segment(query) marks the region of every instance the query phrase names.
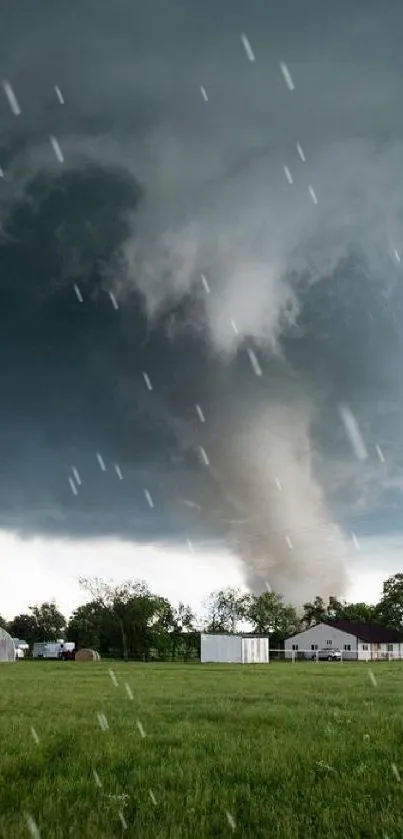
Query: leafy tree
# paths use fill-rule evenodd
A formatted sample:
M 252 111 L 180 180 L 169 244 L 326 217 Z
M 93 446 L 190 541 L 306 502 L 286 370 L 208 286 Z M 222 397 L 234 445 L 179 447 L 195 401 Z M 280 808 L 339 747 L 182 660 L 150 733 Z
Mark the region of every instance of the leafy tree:
M 174 613 L 175 624 L 177 628 L 181 629 L 182 632 L 194 632 L 195 626 L 196 618 L 191 608 L 179 601 L 178 607 Z
M 270 634 L 270 644 L 272 648 L 276 649 L 284 642 L 285 638 L 295 634 L 301 630 L 301 623 L 297 615 L 295 608 L 289 605 L 285 604 L 283 598 L 273 592 L 265 592 L 259 596 L 251 596 L 249 603 L 248 614 L 248 619 L 252 624 L 254 632 L 261 634 Z
M 25 641 L 31 646 L 35 641 L 40 640 L 38 637 L 38 630 L 36 620 L 32 614 L 21 614 L 16 616 L 8 623 L 7 630 L 11 636 Z
M 227 587 L 227 588 L 219 590 L 210 595 L 207 602 L 208 616 L 208 624 L 206 628 L 207 632 L 236 632 L 239 622 L 247 617 L 249 602 L 249 595 L 246 595 L 237 588 Z
M 330 595 L 327 606 L 322 598 L 316 597 L 313 603 L 308 603 L 304 605 L 304 615 L 302 619 L 305 626 L 310 626 L 327 620 L 327 619 L 355 621 L 360 622 L 372 621 L 376 620 L 376 611 L 374 607 L 363 602 L 355 603 L 348 603 L 340 600 Z
M 316 596 L 313 602 L 308 602 L 303 605 L 303 611 L 302 622 L 305 628 L 309 628 L 311 626 L 325 621 L 328 614 L 326 605 L 322 597 Z
M 326 617 L 333 619 L 340 619 L 342 615 L 344 607 L 344 604 L 335 597 L 330 595 L 326 609 Z
M 376 607 L 375 607 L 364 602 L 359 602 L 357 603 L 347 603 L 343 604 L 339 614 L 336 616 L 337 618 L 354 622 L 367 622 L 376 621 L 377 619 Z
M 41 605 L 29 607 L 30 610 L 35 620 L 37 629 L 38 636 L 40 636 L 39 640 L 54 641 L 64 634 L 66 627 L 66 619 L 58 609 L 54 602 L 45 602 Z
M 148 649 L 152 649 L 162 659 L 166 659 L 171 649 L 171 635 L 174 631 L 176 627 L 174 609 L 167 599 L 160 597 L 153 599 L 154 612 L 148 619 L 147 626 Z
M 67 629 L 67 637 L 69 641 L 74 641 L 77 648 L 87 647 L 101 651 L 101 642 L 108 616 L 105 609 L 98 601 L 94 600 L 79 607 L 74 611 L 70 618 Z
M 173 628 L 170 634 L 171 650 L 171 657 L 174 661 L 178 651 L 185 659 L 197 648 L 196 636 L 199 637 L 195 630 L 195 616 L 190 607 L 180 602 L 177 609 L 173 610 Z
M 120 584 L 116 584 L 96 578 L 90 579 L 80 578 L 80 585 L 91 594 L 93 599 L 111 620 L 111 629 L 119 631 L 119 651 L 125 660 L 130 657 L 147 659 L 150 651 L 164 623 L 169 623 L 171 606 L 167 601 L 152 594 L 144 582 L 138 581 L 126 581 Z
M 62 636 L 65 630 L 66 624 L 65 618 L 58 609 L 54 602 L 45 602 L 40 605 L 29 607 L 30 614 L 21 614 L 13 618 L 8 625 L 8 631 L 12 636 L 24 640 L 31 645 L 36 642 L 41 641 L 53 641 Z
M 386 580 L 383 584 L 383 592 L 380 600 L 375 608 L 375 612 L 377 620 L 388 626 L 401 629 L 403 622 L 403 573 L 399 573 Z

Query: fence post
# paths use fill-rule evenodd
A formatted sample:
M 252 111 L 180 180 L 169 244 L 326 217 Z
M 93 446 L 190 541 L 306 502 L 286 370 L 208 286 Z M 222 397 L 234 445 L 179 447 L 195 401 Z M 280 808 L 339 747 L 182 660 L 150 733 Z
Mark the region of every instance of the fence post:
M 292 662 L 295 663 L 295 650 L 292 650 Z

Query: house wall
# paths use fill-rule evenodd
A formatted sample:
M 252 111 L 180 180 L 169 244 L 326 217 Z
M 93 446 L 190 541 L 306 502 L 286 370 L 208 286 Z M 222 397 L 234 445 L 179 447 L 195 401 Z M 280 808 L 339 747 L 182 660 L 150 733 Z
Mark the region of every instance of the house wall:
M 201 633 L 201 662 L 234 663 L 242 663 L 242 636 L 210 634 L 211 633 Z
M 366 661 L 369 660 L 397 660 L 403 658 L 403 644 L 396 643 L 390 644 L 385 643 L 379 644 L 370 644 L 358 639 L 358 659 Z
M 403 643 L 394 643 L 392 644 L 381 644 L 381 657 L 390 658 L 391 660 L 398 659 L 403 659 Z M 392 649 L 388 649 L 390 646 Z
M 307 657 L 314 654 L 315 650 L 311 649 L 312 645 L 317 645 L 317 650 L 328 648 L 341 650 L 345 659 L 352 658 L 357 659 L 357 638 L 353 635 L 327 625 L 328 624 L 319 624 L 289 638 L 285 642 L 285 658 L 292 658 L 293 650 L 293 645 L 298 645 L 298 650 L 294 650 L 296 654 L 306 650 Z M 349 645 L 351 650 L 344 650 Z

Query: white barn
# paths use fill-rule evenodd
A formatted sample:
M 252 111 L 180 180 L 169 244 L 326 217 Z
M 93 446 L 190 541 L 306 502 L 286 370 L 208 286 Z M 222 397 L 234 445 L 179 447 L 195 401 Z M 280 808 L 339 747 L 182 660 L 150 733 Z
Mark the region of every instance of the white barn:
M 269 662 L 269 641 L 268 637 L 251 633 L 235 634 L 223 634 L 201 633 L 201 663 L 237 663 L 241 664 L 254 663 L 259 663 L 261 664 Z
M 312 658 L 318 650 L 340 650 L 344 659 L 362 660 L 403 659 L 403 633 L 376 623 L 369 623 L 351 622 L 343 620 L 329 620 L 325 623 L 321 623 L 311 627 L 285 640 L 285 658 Z

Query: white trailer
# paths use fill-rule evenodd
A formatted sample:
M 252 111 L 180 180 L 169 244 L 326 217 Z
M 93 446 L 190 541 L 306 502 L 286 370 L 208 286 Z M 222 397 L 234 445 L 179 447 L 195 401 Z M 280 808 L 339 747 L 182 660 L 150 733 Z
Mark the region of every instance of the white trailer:
M 75 648 L 75 642 L 68 642 L 58 641 L 56 642 L 39 642 L 34 644 L 33 649 L 33 658 L 53 659 L 57 659 L 61 658 L 63 652 L 72 652 Z
M 28 643 L 24 641 L 17 638 L 13 638 L 14 645 L 15 649 L 15 659 L 17 660 L 25 658 L 25 654 L 30 649 Z
M 260 664 L 269 662 L 269 641 L 268 637 L 258 635 L 246 634 L 223 634 L 201 633 L 201 663 L 232 663 L 247 664 L 258 663 Z

